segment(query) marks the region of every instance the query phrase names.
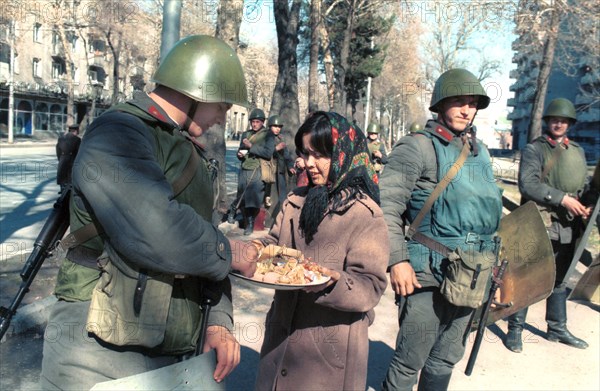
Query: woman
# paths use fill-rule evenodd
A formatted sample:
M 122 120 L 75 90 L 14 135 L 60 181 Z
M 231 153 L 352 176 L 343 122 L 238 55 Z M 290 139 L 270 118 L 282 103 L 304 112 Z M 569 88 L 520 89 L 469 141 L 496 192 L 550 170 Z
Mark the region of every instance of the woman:
M 374 309 L 387 285 L 386 270 L 389 253 L 386 224 L 378 204 L 379 198 L 378 179 L 371 166 L 365 136 L 337 113 L 317 112 L 304 122 L 295 137 L 295 144 L 304 159 L 310 182 L 309 186 L 298 188 L 288 196 L 268 237 L 260 241 L 261 245 L 276 244 L 297 249 L 322 267 L 322 271 L 331 277 L 329 283 L 303 290 L 287 291 L 277 290 L 266 320 L 266 332 L 262 348 L 256 386 L 257 390 L 278 389 L 364 390 L 366 386 L 368 354 L 368 326 L 373 322 Z

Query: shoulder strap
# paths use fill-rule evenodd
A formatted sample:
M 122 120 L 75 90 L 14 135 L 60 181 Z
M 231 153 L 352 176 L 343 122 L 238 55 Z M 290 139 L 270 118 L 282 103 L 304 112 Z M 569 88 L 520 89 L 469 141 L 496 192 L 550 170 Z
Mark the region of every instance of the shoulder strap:
M 439 197 L 443 191 L 458 173 L 464 164 L 468 156 L 470 148 L 469 142 L 464 137 L 463 142 L 463 147 L 458 158 L 453 165 L 448 171 L 444 177 L 436 186 L 425 202 L 423 207 L 419 212 L 414 220 L 409 227 L 406 237 L 409 239 L 413 239 L 420 243 L 437 252 L 447 255 L 450 251 L 450 249 L 438 242 L 417 231 L 418 228 L 425 215 L 429 212 L 433 204 Z
M 177 197 L 189 184 L 193 178 L 200 163 L 200 158 L 194 146 L 190 144 L 192 150 L 185 167 L 179 177 L 176 178 L 171 184 L 174 193 L 174 197 Z M 102 233 L 101 229 L 99 230 L 96 225 L 92 222 L 74 231 L 69 233 L 66 237 L 62 239 L 59 245 L 64 251 L 79 245 Z

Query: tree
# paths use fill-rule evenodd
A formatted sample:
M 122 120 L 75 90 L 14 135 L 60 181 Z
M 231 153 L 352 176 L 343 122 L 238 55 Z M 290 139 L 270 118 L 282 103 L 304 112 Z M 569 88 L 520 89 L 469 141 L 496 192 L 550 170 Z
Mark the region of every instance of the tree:
M 300 124 L 299 114 L 297 53 L 300 12 L 302 0 L 293 0 L 289 5 L 287 1 L 274 1 L 274 14 L 277 33 L 278 51 L 278 73 L 271 104 L 270 114 L 279 114 L 286 125 L 281 132 L 289 150 L 294 145 L 293 137 Z
M 532 102 L 527 139 L 530 141 L 540 136 L 542 128 L 542 118 L 550 75 L 554 68 L 569 76 L 577 76 L 581 74 L 583 68 L 591 66 L 598 69 L 598 58 L 597 54 L 600 49 L 599 27 L 595 16 L 600 12 L 600 5 L 597 1 L 585 0 L 574 2 L 562 0 L 520 0 L 516 19 L 516 29 L 519 39 L 514 49 L 528 58 L 538 58 L 532 65 L 539 69 L 530 96 L 520 97 L 521 101 Z M 600 89 L 592 86 L 579 90 L 582 94 L 591 98 L 590 106 L 600 101 Z
M 206 131 L 201 138 L 206 147 L 207 157 L 216 159 L 220 164 L 218 174 L 218 195 L 216 211 L 217 215 L 214 216 L 213 223 L 218 223 L 223 215 L 227 213 L 229 206 L 229 202 L 227 198 L 225 160 L 226 146 L 224 124 L 211 126 L 210 131 Z M 227 43 L 237 52 L 239 45 L 239 31 L 242 19 L 243 4 L 243 0 L 221 0 L 217 10 L 217 23 L 215 33 L 216 37 Z
M 421 78 L 421 67 L 422 61 L 419 51 L 420 38 L 423 32 L 420 20 L 415 18 L 405 18 L 401 11 L 402 4 L 395 3 L 385 5 L 378 11 L 384 15 L 396 14 L 400 16 L 395 19 L 393 26 L 385 37 L 386 47 L 386 56 L 380 76 L 373 80 L 372 93 L 375 120 L 381 124 L 384 138 L 390 148 L 414 120 L 424 124 L 427 115 L 424 109 L 423 82 Z

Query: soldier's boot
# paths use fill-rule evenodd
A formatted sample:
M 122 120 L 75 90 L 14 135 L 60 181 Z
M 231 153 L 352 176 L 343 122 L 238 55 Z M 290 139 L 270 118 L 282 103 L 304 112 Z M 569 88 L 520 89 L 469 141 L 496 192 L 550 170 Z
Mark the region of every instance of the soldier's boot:
M 420 375 L 418 385 L 418 391 L 447 391 L 448 387 L 451 377 L 451 373 L 447 374 L 435 374 L 431 373 L 425 369 L 423 369 Z
M 247 236 L 252 234 L 254 229 L 255 216 L 254 209 L 254 208 L 247 210 L 246 226 L 243 234 Z
M 507 349 L 511 350 L 513 352 L 518 353 L 522 352 L 523 348 L 522 339 L 522 333 L 527 313 L 528 308 L 527 307 L 515 313 L 507 318 L 508 322 L 508 332 L 505 338 L 504 343 Z
M 546 320 L 548 325 L 547 336 L 547 340 L 554 342 L 560 342 L 573 347 L 581 349 L 587 348 L 588 344 L 583 340 L 576 337 L 568 330 L 566 325 L 567 321 L 566 307 L 567 291 L 565 290 L 560 290 L 552 293 L 546 300 Z

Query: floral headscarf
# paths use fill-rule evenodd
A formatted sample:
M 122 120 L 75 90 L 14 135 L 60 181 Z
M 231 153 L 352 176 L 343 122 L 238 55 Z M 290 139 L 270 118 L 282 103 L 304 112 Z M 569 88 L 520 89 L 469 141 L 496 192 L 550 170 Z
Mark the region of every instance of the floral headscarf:
M 360 129 L 350 124 L 347 119 L 335 112 L 317 112 L 312 115 L 325 115 L 331 126 L 333 149 L 327 185 L 312 187 L 308 192 L 305 203 L 300 216 L 300 228 L 304 235 L 307 243 L 311 242 L 314 234 L 318 231 L 318 227 L 324 216 L 329 204 L 331 204 L 331 209 L 336 210 L 344 203 L 348 202 L 358 197 L 363 197 L 367 195 L 379 204 L 380 200 L 379 196 L 378 177 L 371 163 L 367 139 Z

